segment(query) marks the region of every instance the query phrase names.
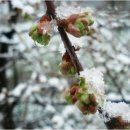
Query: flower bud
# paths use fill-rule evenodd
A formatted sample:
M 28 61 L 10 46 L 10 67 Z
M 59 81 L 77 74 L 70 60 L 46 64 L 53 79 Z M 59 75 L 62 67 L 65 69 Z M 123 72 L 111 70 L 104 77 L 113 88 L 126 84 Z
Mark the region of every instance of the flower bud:
M 88 106 L 83 103 L 79 101 L 76 103 L 76 104 L 79 109 L 82 113 L 86 115 L 87 114 L 89 114 L 88 107 Z
M 97 107 L 95 106 L 90 105 L 89 107 L 88 105 L 88 110 L 91 114 L 95 114 L 97 111 Z
M 51 26 L 50 20 L 51 20 L 49 16 L 47 15 L 44 16 L 43 15 L 37 24 L 32 26 L 29 32 L 29 36 L 33 38 L 32 39 L 38 43 L 39 44 L 44 46 L 48 45 L 49 42 L 51 37 L 51 29 L 52 31 Z
M 72 102 L 74 105 L 77 101 L 78 100 L 76 95 L 73 95 L 72 98 Z
M 37 25 L 33 25 L 30 29 L 29 32 L 29 36 L 32 36 L 33 32 L 36 31 L 37 27 Z
M 87 104 L 89 104 L 90 103 L 89 96 L 88 94 L 85 94 L 81 95 L 81 96 L 79 100 L 84 103 Z
M 78 28 L 72 24 L 69 24 L 66 30 L 68 31 L 66 32 L 68 32 L 76 37 L 80 37 L 81 33 L 80 35 L 80 31 L 79 28 Z
M 72 86 L 70 89 L 70 94 L 73 95 L 74 95 L 79 88 L 76 86 Z
M 66 20 L 67 21 L 66 24 L 65 28 L 67 32 L 71 34 L 76 37 L 80 37 L 86 35 L 90 35 L 94 33 L 94 31 L 90 29 L 88 31 L 88 27 L 92 25 L 94 22 L 94 21 L 90 13 L 86 12 L 78 14 L 74 14 L 68 17 Z
M 62 61 L 59 66 L 61 73 L 65 75 L 75 75 L 76 74 L 76 70 L 72 63 L 71 62 L 63 61 Z

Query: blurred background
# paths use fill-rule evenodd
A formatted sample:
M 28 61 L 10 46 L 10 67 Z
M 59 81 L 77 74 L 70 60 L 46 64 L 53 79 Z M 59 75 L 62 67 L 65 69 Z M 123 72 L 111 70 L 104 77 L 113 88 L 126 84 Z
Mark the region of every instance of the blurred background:
M 61 52 L 63 49 L 63 44 L 55 26 L 53 28 L 52 38 L 49 45 L 45 47 L 38 47 L 29 36 L 28 33 L 29 28 L 46 12 L 46 8 L 43 0 L 10 0 L 12 1 L 4 0 L 0 0 L 0 128 L 9 129 L 33 129 L 40 128 L 48 130 L 57 129 L 104 129 L 106 128 L 103 121 L 98 114 L 87 116 L 88 117 L 83 116 L 76 106 L 67 104 L 63 96 L 64 90 L 69 87 L 74 80 L 74 78 L 61 75 L 58 66 L 62 58 Z M 99 69 L 103 72 L 106 85 L 106 99 L 116 102 L 125 101 L 130 104 L 130 37 L 130 1 L 55 1 L 55 5 L 58 6 L 79 7 L 84 8 L 88 7 L 92 10 L 95 21 L 94 26 L 97 32 L 91 37 L 74 38 L 73 36 L 69 35 L 71 42 L 82 47 L 77 54 L 84 68 L 88 68 L 95 67 Z M 61 13 L 66 11 L 64 7 Z

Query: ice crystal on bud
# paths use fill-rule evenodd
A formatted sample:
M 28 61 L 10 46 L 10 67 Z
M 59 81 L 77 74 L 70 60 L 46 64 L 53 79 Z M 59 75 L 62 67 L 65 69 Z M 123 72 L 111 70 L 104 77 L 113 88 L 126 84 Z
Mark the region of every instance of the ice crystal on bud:
M 110 102 L 105 102 L 103 108 L 104 113 L 103 111 L 103 113 L 104 117 L 103 117 L 106 122 L 110 120 L 110 118 L 118 117 L 121 117 L 123 121 L 124 120 L 126 122 L 130 122 L 130 109 L 129 105 L 123 102 L 115 103 L 113 103 L 109 101 Z M 105 114 L 107 113 L 109 114 L 108 118 L 109 117 L 107 120 Z
M 105 90 L 104 92 L 104 90 L 105 86 L 103 78 L 103 74 L 98 70 L 94 68 L 90 69 L 85 69 L 84 71 L 80 72 L 80 77 L 86 78 L 85 79 L 86 85 L 88 93 L 94 93 L 94 94 L 96 97 L 98 103 L 102 103 L 104 99 Z

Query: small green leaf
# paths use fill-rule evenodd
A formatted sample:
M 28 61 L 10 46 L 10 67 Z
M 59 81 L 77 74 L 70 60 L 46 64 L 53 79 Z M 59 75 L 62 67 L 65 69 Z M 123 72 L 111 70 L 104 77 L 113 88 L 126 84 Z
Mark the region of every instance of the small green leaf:
M 35 30 L 32 34 L 31 36 L 34 41 L 37 41 L 38 35 L 37 30 Z
M 69 71 L 70 76 L 71 75 L 75 75 L 76 73 L 76 69 L 73 67 L 71 67 Z
M 40 34 L 38 34 L 37 41 L 39 44 L 42 44 L 42 35 Z
M 90 102 L 88 94 L 83 94 L 82 96 L 81 94 L 80 101 L 86 104 L 89 104 Z
M 68 103 L 72 103 L 72 98 L 70 94 L 71 93 L 66 93 L 65 98 Z
M 81 35 L 84 33 L 85 26 L 84 25 L 80 20 L 76 20 L 75 25 L 78 29 L 79 28 Z
M 48 44 L 50 40 L 50 35 L 46 34 L 45 33 L 42 37 L 42 44 L 44 45 L 48 45 Z
M 79 82 L 79 86 L 83 88 L 85 88 L 86 84 L 85 79 L 84 77 L 80 77 L 79 79 L 80 81 Z
M 32 36 L 34 32 L 35 30 L 36 32 L 37 26 L 38 25 L 34 25 L 30 28 L 29 32 L 29 36 Z

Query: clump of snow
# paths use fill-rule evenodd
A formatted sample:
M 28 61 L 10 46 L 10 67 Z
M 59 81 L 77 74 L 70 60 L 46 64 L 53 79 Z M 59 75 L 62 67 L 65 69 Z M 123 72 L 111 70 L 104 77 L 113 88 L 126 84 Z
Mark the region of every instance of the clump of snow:
M 18 98 L 21 94 L 22 90 L 23 90 L 28 86 L 26 84 L 22 83 L 17 86 L 16 87 L 16 88 L 11 91 L 10 94 L 16 96 L 18 96 Z
M 5 99 L 5 95 L 6 94 L 2 93 L 0 95 L 0 102 L 4 100 Z
M 54 77 L 52 79 L 51 77 L 48 81 L 50 87 L 51 86 L 57 87 L 59 84 L 59 79 L 55 77 Z
M 84 71 L 80 72 L 80 76 L 85 78 L 86 84 L 88 88 L 88 93 L 94 93 L 98 102 L 100 103 L 104 100 L 105 96 L 105 89 L 104 91 L 105 85 L 103 77 L 103 73 L 96 69 L 97 68 L 92 68 L 90 69 L 85 69 Z
M 115 103 L 113 103 L 109 101 L 110 102 L 105 102 L 103 108 L 104 113 L 103 111 L 104 115 L 103 113 L 104 116 L 106 112 L 107 113 L 109 114 L 109 118 L 116 117 L 117 117 L 121 116 L 124 121 L 129 122 L 130 122 L 130 109 L 129 105 L 123 102 Z M 105 115 L 104 118 L 106 118 Z M 108 121 L 107 119 L 106 121 Z
M 52 119 L 53 124 L 54 128 L 61 128 L 62 127 L 64 123 L 64 119 L 59 115 L 55 115 Z
M 45 108 L 45 113 L 50 113 L 48 114 L 52 113 L 55 113 L 56 111 L 54 107 L 50 104 L 47 104 Z

